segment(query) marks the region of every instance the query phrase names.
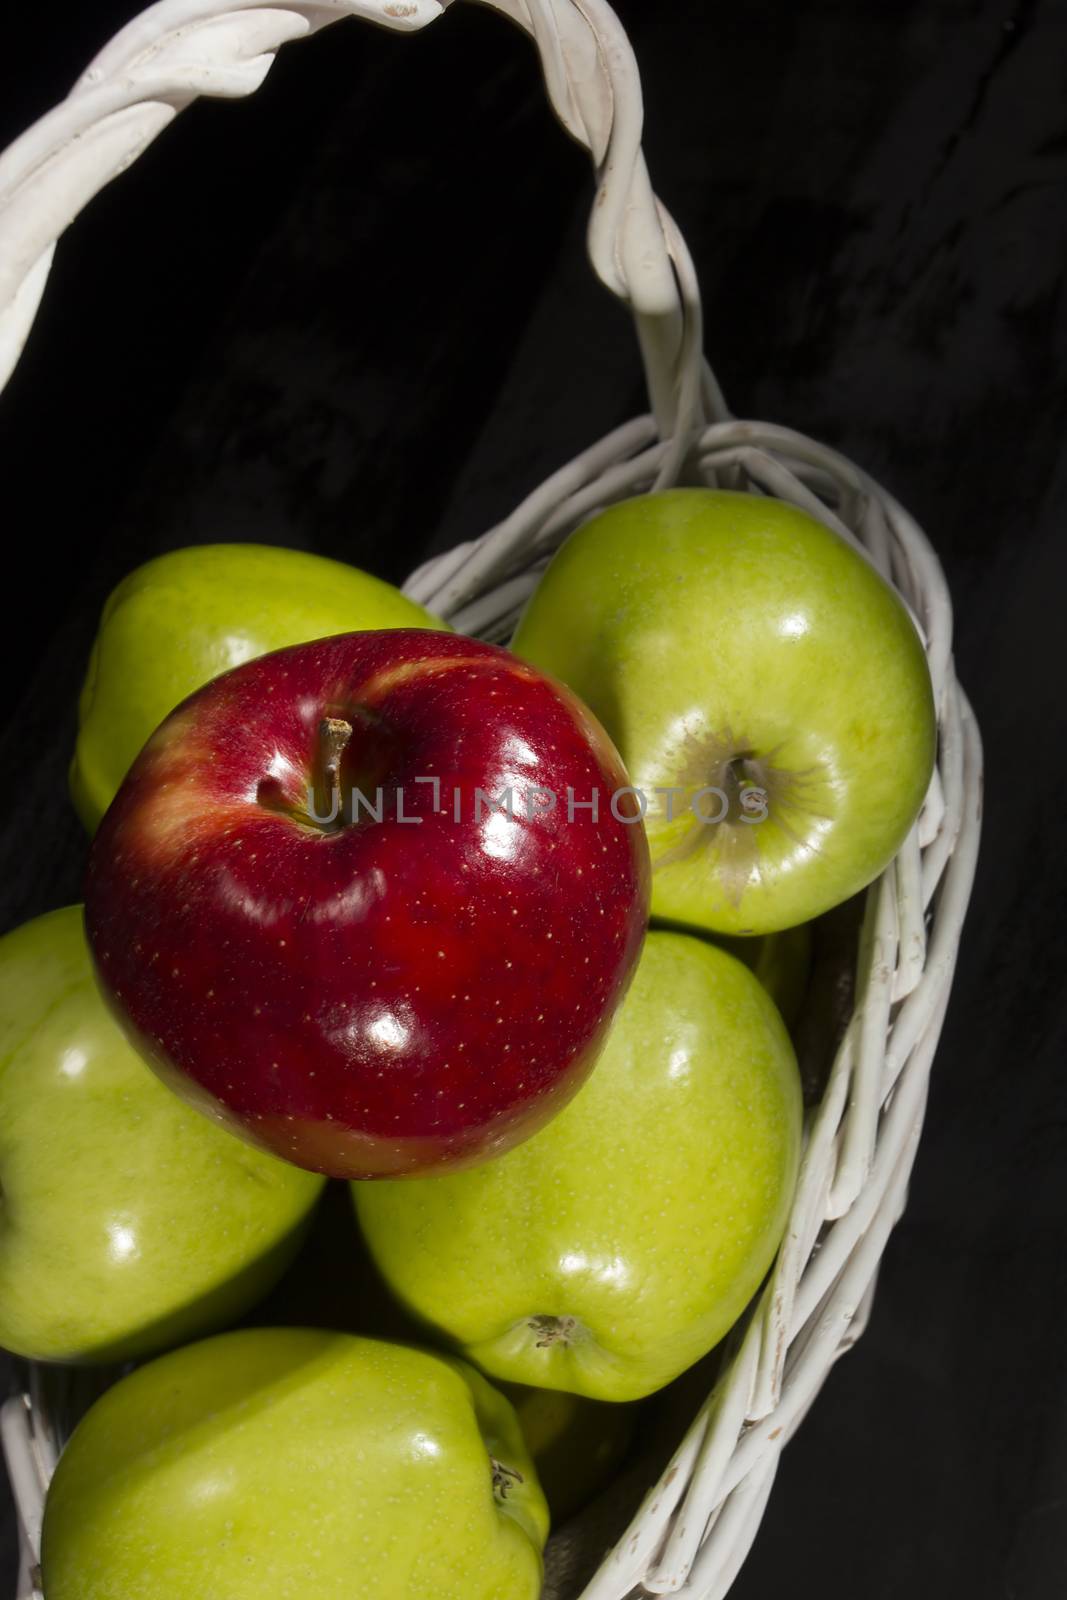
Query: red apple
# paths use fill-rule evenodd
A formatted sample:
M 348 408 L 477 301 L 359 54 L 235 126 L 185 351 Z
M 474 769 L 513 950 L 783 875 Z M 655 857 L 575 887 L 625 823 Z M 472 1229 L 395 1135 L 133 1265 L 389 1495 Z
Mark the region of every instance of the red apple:
M 176 1091 L 256 1144 L 309 1169 L 351 1179 L 437 1170 L 499 1153 L 534 1132 L 581 1086 L 634 967 L 647 919 L 650 868 L 644 831 L 618 755 L 599 724 L 568 690 L 503 649 L 462 637 L 406 629 L 350 634 L 282 650 L 238 666 L 190 697 L 156 731 L 131 769 L 93 841 L 86 891 L 87 926 L 99 978 L 135 1043 Z

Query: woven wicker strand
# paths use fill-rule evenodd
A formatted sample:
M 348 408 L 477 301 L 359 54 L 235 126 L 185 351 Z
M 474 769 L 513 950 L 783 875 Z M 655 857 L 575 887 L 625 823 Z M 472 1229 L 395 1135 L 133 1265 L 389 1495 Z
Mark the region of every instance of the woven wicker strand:
M 807 1125 L 803 1158 L 787 1233 L 765 1290 L 734 1334 L 718 1381 L 628 1527 L 578 1595 L 550 1579 L 545 1591 L 564 1600 L 622 1600 L 636 1591 L 718 1600 L 727 1593 L 756 1535 L 783 1448 L 806 1414 L 834 1362 L 861 1334 L 869 1315 L 880 1257 L 903 1207 L 924 1115 L 930 1068 L 944 1017 L 975 866 L 980 824 L 981 746 L 973 714 L 955 678 L 951 650 L 951 604 L 937 558 L 918 525 L 888 492 L 842 455 L 786 427 L 731 418 L 704 354 L 697 275 L 679 230 L 653 193 L 641 149 L 642 107 L 637 67 L 624 31 L 604 0 L 487 0 L 532 36 L 551 103 L 566 131 L 590 150 L 598 180 L 587 245 L 598 278 L 633 311 L 652 411 L 617 428 L 551 475 L 494 529 L 427 562 L 408 578 L 405 591 L 467 632 L 505 641 L 552 552 L 587 516 L 618 499 L 682 481 L 772 494 L 807 510 L 859 549 L 897 587 L 924 638 L 936 695 L 940 732 L 937 768 L 921 816 L 894 862 L 868 891 L 856 962 L 854 1010 Z M 65 101 L 0 156 L 0 385 L 8 379 L 29 335 L 59 236 L 90 199 L 199 95 L 242 97 L 260 87 L 280 46 L 350 14 L 410 33 L 443 15 L 451 0 L 164 0 L 133 20 L 94 60 Z M 63 1440 L 100 1385 L 93 1375 L 28 1365 L 25 1386 L 0 1412 L 0 1431 L 18 1513 L 22 1554 L 18 1600 L 36 1600 L 43 1501 Z

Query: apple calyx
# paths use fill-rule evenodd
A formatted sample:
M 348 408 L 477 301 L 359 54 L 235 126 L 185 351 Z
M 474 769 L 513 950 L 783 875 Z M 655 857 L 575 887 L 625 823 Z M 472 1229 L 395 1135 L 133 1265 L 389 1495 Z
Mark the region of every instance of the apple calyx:
M 530 1317 L 528 1326 L 535 1335 L 535 1346 L 540 1349 L 547 1349 L 559 1345 L 567 1347 L 577 1342 L 582 1330 L 578 1319 L 574 1316 L 541 1314 Z
M 516 1484 L 521 1484 L 525 1482 L 524 1474 L 500 1461 L 495 1456 L 490 1456 L 492 1475 L 492 1486 L 494 1498 L 501 1503 L 507 1500 L 511 1488 Z

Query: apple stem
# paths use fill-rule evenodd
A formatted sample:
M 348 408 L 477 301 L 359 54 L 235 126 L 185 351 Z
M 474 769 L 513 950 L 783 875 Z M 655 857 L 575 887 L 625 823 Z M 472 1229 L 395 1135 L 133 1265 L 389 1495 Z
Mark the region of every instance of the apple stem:
M 491 1456 L 492 1478 L 493 1493 L 501 1500 L 507 1499 L 508 1493 L 514 1483 L 524 1483 L 523 1474 L 516 1469 L 510 1467 Z
M 341 812 L 340 775 L 340 762 L 353 732 L 351 724 L 343 718 L 327 717 L 320 722 L 319 731 L 321 766 L 328 816 L 339 817 Z

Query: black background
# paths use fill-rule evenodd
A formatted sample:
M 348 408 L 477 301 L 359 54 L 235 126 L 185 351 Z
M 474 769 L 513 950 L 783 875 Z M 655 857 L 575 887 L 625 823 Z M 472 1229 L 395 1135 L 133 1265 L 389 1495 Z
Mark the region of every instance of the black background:
M 956 596 L 958 668 L 984 728 L 989 776 L 984 851 L 908 1210 L 887 1251 L 871 1330 L 833 1376 L 784 1460 L 766 1520 L 734 1594 L 744 1600 L 793 1588 L 831 1600 L 1046 1599 L 1067 1577 L 1065 1032 L 1061 997 L 1065 771 L 1062 697 L 1067 469 L 1063 265 L 1067 248 L 1067 9 L 1062 0 L 751 0 L 743 5 L 619 3 L 645 73 L 648 156 L 655 184 L 685 231 L 706 291 L 708 348 L 735 412 L 791 423 L 845 450 L 889 485 L 932 533 Z M 592 279 L 582 252 L 591 173 L 548 114 L 530 44 L 497 16 L 459 4 L 423 35 L 406 39 L 348 21 L 282 53 L 263 90 L 248 102 L 199 104 L 96 202 L 62 242 L 38 324 L 0 407 L 4 565 L 0 928 L 78 896 L 85 846 L 64 791 L 76 693 L 101 601 L 131 565 L 181 543 L 252 539 L 317 549 L 398 580 L 426 554 L 480 531 L 575 451 L 645 405 L 627 316 Z M 69 9 L 22 6 L 2 24 L 0 143 L 50 107 L 128 12 L 99 0 Z M 12 1519 L 5 1491 L 0 1595 L 13 1592 Z

